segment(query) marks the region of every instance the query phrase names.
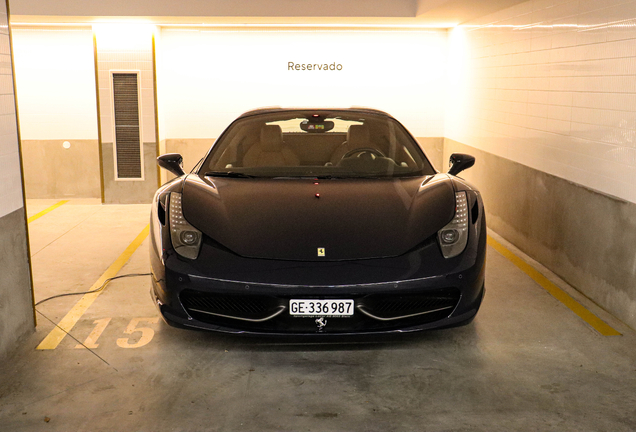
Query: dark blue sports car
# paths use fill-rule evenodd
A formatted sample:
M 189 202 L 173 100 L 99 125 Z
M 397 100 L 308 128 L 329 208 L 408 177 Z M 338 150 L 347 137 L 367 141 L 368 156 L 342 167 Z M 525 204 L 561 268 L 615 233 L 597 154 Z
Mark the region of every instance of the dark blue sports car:
M 348 334 L 404 332 L 468 324 L 475 317 L 484 295 L 486 232 L 484 208 L 479 191 L 455 175 L 475 162 L 470 155 L 453 154 L 449 173 L 437 173 L 407 129 L 385 112 L 368 109 L 295 109 L 269 108 L 244 113 L 227 128 L 189 175 L 182 171 L 180 154 L 167 154 L 158 158 L 158 163 L 178 176 L 157 190 L 152 207 L 151 235 L 152 296 L 163 318 L 169 325 L 234 333 L 271 334 Z

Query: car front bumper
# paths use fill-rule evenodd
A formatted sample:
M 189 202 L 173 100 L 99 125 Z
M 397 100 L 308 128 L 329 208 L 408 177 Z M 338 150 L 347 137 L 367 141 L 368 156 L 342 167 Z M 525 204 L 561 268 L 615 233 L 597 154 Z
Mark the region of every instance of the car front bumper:
M 408 275 L 409 271 L 387 260 L 385 268 L 380 273 L 385 275 L 385 280 L 359 283 L 335 283 L 317 284 L 321 273 L 329 283 L 339 279 L 338 274 L 346 274 L 349 282 L 357 273 L 369 275 L 368 269 L 379 267 L 367 262 L 362 268 L 353 263 L 337 263 L 319 266 L 284 263 L 285 268 L 271 268 L 273 262 L 265 263 L 271 270 L 259 272 L 262 282 L 255 276 L 249 278 L 228 277 L 234 274 L 224 273 L 222 278 L 204 274 L 174 255 L 165 261 L 162 274 L 153 273 L 151 294 L 164 320 L 171 326 L 203 329 L 227 333 L 273 335 L 348 334 L 372 334 L 398 332 L 407 332 L 466 324 L 473 319 L 478 310 L 484 295 L 485 252 L 475 254 L 467 267 L 465 257 L 456 261 L 455 271 L 435 275 L 431 273 L 436 267 L 419 264 L 413 277 L 395 278 Z M 327 317 L 319 324 L 319 316 L 295 317 L 289 313 L 289 299 L 333 299 L 354 301 L 355 311 L 352 317 Z M 308 283 L 297 283 L 299 267 L 301 272 Z M 428 253 L 419 252 L 419 260 Z M 265 274 L 276 275 L 275 280 Z M 245 260 L 246 265 L 254 260 Z M 289 276 L 285 278 L 286 268 Z M 212 270 L 213 275 L 220 272 Z
M 276 260 L 241 257 L 205 237 L 197 260 L 189 260 L 179 257 L 170 246 L 158 253 L 159 238 L 155 240 L 151 249 L 152 297 L 164 320 L 172 326 L 210 330 L 225 333 L 273 335 L 371 334 L 414 331 L 455 326 L 469 323 L 477 313 L 485 292 L 486 225 L 482 210 L 480 216 L 469 227 L 469 239 L 465 250 L 455 258 L 445 259 L 435 238 L 428 239 L 417 248 L 401 256 L 362 260 L 313 262 Z M 319 323 L 320 316 L 296 317 L 289 313 L 290 299 L 353 300 L 355 305 L 353 317 L 326 317 Z M 170 244 L 168 231 L 163 228 L 161 244 Z

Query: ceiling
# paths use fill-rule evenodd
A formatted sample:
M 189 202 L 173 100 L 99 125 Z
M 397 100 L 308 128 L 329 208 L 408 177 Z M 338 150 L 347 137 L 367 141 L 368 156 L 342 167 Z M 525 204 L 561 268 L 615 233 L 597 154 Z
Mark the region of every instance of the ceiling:
M 517 4 L 527 0 L 312 0 L 181 0 L 177 2 L 173 0 L 9 0 L 12 23 L 92 23 L 98 21 L 143 21 L 161 24 L 274 24 L 297 25 L 348 25 L 436 27 L 451 27 Z

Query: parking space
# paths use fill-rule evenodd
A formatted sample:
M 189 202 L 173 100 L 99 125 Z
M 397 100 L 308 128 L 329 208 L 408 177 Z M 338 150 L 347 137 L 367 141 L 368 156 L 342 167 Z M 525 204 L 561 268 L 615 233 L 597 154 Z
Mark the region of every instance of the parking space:
M 237 337 L 170 328 L 161 321 L 149 296 L 149 276 L 116 279 L 75 317 L 76 322 L 54 348 L 37 349 L 83 296 L 64 296 L 38 305 L 38 329 L 7 362 L 0 367 L 0 429 L 15 431 L 107 431 L 138 430 L 168 431 L 233 430 L 262 431 L 275 430 L 304 431 L 348 430 L 355 431 L 531 431 L 542 430 L 577 431 L 632 431 L 636 429 L 636 333 L 548 274 L 551 280 L 621 336 L 604 336 L 549 293 L 500 252 L 488 246 L 486 296 L 475 322 L 465 327 L 384 338 L 331 339 L 325 342 Z M 142 241 L 148 220 L 149 205 L 106 206 L 69 201 L 29 225 L 36 301 L 55 294 L 89 290 L 136 239 L 141 242 L 116 274 L 120 275 L 148 273 L 148 238 Z M 29 203 L 29 212 L 41 211 L 56 203 Z M 491 232 L 491 236 L 510 250 L 515 250 Z

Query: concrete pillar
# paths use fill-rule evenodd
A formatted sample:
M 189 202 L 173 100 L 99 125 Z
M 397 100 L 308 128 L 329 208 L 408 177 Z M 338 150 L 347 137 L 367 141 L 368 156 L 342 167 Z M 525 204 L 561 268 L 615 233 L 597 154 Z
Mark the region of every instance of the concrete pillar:
M 28 247 L 26 214 L 23 188 L 19 133 L 17 123 L 10 34 L 8 23 L 8 2 L 0 2 L 0 62 L 3 66 L 0 70 L 0 134 L 0 358 L 5 356 L 18 345 L 20 339 L 34 330 L 35 326 L 32 285 Z
M 155 89 L 154 26 L 139 24 L 100 24 L 94 26 L 96 70 L 101 168 L 102 174 L 102 202 L 107 203 L 150 203 L 159 184 L 156 160 L 158 153 L 156 102 Z M 138 92 L 142 177 L 138 179 L 122 179 L 116 174 L 115 149 L 117 142 L 116 135 L 113 96 L 113 73 L 138 73 Z

